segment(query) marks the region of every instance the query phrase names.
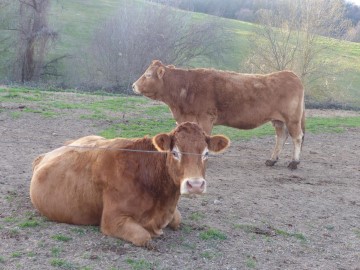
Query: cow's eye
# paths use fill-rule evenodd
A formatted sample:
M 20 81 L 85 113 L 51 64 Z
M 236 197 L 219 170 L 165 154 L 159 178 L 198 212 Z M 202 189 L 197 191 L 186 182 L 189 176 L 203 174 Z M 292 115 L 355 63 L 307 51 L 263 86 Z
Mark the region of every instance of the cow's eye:
M 209 151 L 206 151 L 203 155 L 202 157 L 204 161 L 205 160 L 208 159 L 209 155 Z
M 171 151 L 173 152 L 171 152 L 174 158 L 178 160 L 180 159 L 180 156 L 178 151 L 174 150 Z
M 152 77 L 151 76 L 151 74 L 152 73 L 149 72 L 145 73 L 145 77 L 148 78 Z

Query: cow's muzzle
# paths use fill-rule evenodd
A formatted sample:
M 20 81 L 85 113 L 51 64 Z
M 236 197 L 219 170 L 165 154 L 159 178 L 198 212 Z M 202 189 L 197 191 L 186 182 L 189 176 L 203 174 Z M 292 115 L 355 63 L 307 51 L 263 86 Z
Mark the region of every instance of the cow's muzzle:
M 139 92 L 137 87 L 135 83 L 132 84 L 132 89 L 134 93 L 139 94 L 141 93 Z
M 180 192 L 182 194 L 199 194 L 206 193 L 206 180 L 202 178 L 187 178 L 181 183 Z

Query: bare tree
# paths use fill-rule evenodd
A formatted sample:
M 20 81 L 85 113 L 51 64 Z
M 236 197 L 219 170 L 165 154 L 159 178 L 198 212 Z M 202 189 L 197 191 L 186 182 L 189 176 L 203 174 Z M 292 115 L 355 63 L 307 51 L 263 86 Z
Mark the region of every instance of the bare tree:
M 222 31 L 221 25 L 211 21 L 204 22 L 194 21 L 189 15 L 165 6 L 155 6 L 151 8 L 142 9 L 136 6 L 129 5 L 124 7 L 114 18 L 110 19 L 96 32 L 91 46 L 85 54 L 92 57 L 82 57 L 87 60 L 82 62 L 82 66 L 86 66 L 89 77 L 88 81 L 107 87 L 112 86 L 129 89 L 129 85 L 140 75 L 153 59 L 159 59 L 167 63 L 179 65 L 184 65 L 196 60 L 200 61 L 223 53 L 227 45 L 225 38 L 226 31 Z
M 247 61 L 247 65 L 253 72 L 269 72 L 278 70 L 289 69 L 294 70 L 300 77 L 307 86 L 320 78 L 329 83 L 329 78 L 334 75 L 334 69 L 329 68 L 329 63 L 323 55 L 324 50 L 334 46 L 341 41 L 330 37 L 338 37 L 342 36 L 345 30 L 350 25 L 348 21 L 344 20 L 344 8 L 342 0 L 280 0 L 271 9 L 258 11 L 258 17 L 259 27 L 255 28 L 250 40 L 252 49 L 251 55 Z
M 12 0 L 0 0 L 0 74 L 4 75 L 2 76 L 1 80 L 5 80 L 8 74 L 10 59 L 10 52 L 12 47 L 15 42 L 12 38 L 12 31 L 8 30 L 10 25 L 12 24 L 13 18 L 11 15 L 13 15 L 14 6 Z
M 9 36 L 4 33 L 4 30 L 8 28 L 9 20 L 10 22 L 8 11 L 10 9 L 8 9 L 11 4 L 10 0 L 0 0 L 0 42 L 0 53 L 3 48 L 4 43 L 8 40 Z
M 50 0 L 18 0 L 19 7 L 18 11 L 19 19 L 17 27 L 12 30 L 16 30 L 18 34 L 17 49 L 17 57 L 14 67 L 14 79 L 22 82 L 35 81 L 39 79 L 43 72 L 45 57 L 50 42 L 56 39 L 58 35 L 56 31 L 53 30 L 49 27 L 47 18 L 50 6 Z
M 360 41 L 360 20 L 357 24 L 349 29 L 345 36 L 345 39 L 350 41 L 359 43 Z

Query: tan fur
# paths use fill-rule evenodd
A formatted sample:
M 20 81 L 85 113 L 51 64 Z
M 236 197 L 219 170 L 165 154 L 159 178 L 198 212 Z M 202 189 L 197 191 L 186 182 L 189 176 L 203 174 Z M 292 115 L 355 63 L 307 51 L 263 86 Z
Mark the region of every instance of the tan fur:
M 299 145 L 301 146 L 305 129 L 304 89 L 300 80 L 292 71 L 282 71 L 264 75 L 256 74 L 245 74 L 208 69 L 182 69 L 165 66 L 159 61 L 155 59 L 146 71 L 148 77 L 142 76 L 133 84 L 133 88 L 136 93 L 142 94 L 152 99 L 159 100 L 167 104 L 170 108 L 174 117 L 178 123 L 189 121 L 198 123 L 210 135 L 214 125 L 222 125 L 242 129 L 252 129 L 270 121 L 277 121 L 283 123 L 283 126 L 293 139 L 294 145 L 293 161 L 288 165 L 294 170 L 299 162 Z M 274 165 L 282 148 L 285 130 L 278 130 L 276 134 L 283 134 L 276 144 L 271 160 L 267 160 L 267 165 Z
M 205 162 L 201 162 L 201 155 L 187 155 L 180 161 L 174 160 L 170 147 L 162 145 L 153 145 L 159 142 L 161 137 L 168 138 L 171 148 L 175 145 L 183 151 L 200 154 L 207 147 L 211 150 L 220 151 L 227 147 L 229 142 L 227 138 L 219 136 L 209 137 L 195 123 L 183 123 L 170 133 L 160 134 L 154 138 L 128 139 L 119 138 L 108 140 L 98 136 L 88 136 L 75 140 L 68 145 L 58 148 L 35 159 L 33 175 L 30 187 L 30 195 L 32 203 L 40 212 L 51 220 L 66 223 L 88 225 L 100 225 L 104 234 L 121 238 L 139 246 L 146 245 L 151 238 L 162 234 L 162 229 L 168 225 L 174 229 L 178 229 L 182 217 L 176 207 L 180 194 L 180 185 L 185 178 L 191 176 L 205 176 Z M 122 151 L 118 149 L 132 149 L 150 151 L 160 150 L 165 152 L 149 153 Z

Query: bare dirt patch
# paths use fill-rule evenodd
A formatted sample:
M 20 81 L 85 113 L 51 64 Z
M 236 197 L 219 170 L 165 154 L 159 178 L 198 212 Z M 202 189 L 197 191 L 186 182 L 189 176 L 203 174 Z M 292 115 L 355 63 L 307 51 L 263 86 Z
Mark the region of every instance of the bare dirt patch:
M 183 197 L 178 205 L 184 219 L 180 231 L 165 230 L 165 235 L 154 241 L 155 251 L 135 247 L 123 241 L 102 235 L 96 227 L 67 225 L 50 222 L 40 216 L 31 204 L 29 197 L 29 187 L 31 176 L 31 163 L 36 156 L 60 146 L 64 141 L 99 132 L 105 126 L 102 121 L 81 119 L 73 114 L 49 118 L 33 113 L 22 114 L 14 118 L 8 110 L 3 110 L 0 114 L 0 269 L 325 269 L 360 269 L 360 130 L 355 128 L 340 134 L 307 134 L 299 170 L 291 171 L 286 168 L 291 156 L 292 145 L 286 145 L 282 158 L 273 168 L 265 167 L 264 162 L 270 155 L 274 142 L 274 137 L 257 138 L 247 141 L 234 142 L 227 152 L 209 160 L 207 173 L 208 195 L 190 198 Z

